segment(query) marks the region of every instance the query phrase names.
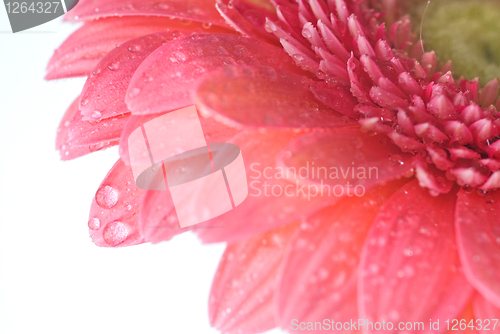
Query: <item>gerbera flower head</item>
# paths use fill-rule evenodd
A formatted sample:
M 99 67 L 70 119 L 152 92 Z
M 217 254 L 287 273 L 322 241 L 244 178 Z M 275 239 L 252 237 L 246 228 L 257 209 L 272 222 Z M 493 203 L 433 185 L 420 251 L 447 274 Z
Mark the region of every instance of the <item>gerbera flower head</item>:
M 429 319 L 440 320 L 439 332 L 446 331 L 446 320 L 460 318 L 475 325 L 500 315 L 500 224 L 500 157 L 499 80 L 495 78 L 485 84 L 453 75 L 451 61 L 445 62 L 414 35 L 406 7 L 394 1 L 343 0 L 201 1 L 81 1 L 66 19 L 85 22 L 55 53 L 48 67 L 47 79 L 88 75 L 84 90 L 67 111 L 59 128 L 57 146 L 64 160 L 120 144 L 120 157 L 98 189 L 90 210 L 89 229 L 94 242 L 101 246 L 125 246 L 146 242 L 161 242 L 187 230 L 194 230 L 204 242 L 229 242 L 215 278 L 210 299 L 210 320 L 215 327 L 226 333 L 257 333 L 277 326 L 294 331 L 329 318 L 341 323 L 361 318 L 374 323 L 423 323 L 424 328 L 397 328 L 402 332 L 431 332 Z M 232 142 L 241 148 L 253 193 L 233 211 L 193 227 L 180 229 L 169 192 L 137 189 L 131 172 L 127 137 L 139 126 L 160 115 L 195 103 L 207 142 Z M 380 330 L 357 324 L 356 330 L 371 332 Z M 313 174 L 283 173 L 305 169 Z

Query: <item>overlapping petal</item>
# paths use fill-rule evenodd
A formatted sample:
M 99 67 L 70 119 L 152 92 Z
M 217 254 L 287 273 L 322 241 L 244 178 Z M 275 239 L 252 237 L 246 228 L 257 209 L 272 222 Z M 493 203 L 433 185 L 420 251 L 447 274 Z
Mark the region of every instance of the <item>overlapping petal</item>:
M 319 102 L 309 90 L 312 80 L 286 71 L 276 70 L 272 67 L 264 67 L 230 65 L 213 72 L 199 84 L 194 99 L 196 104 L 201 112 L 212 116 L 222 122 L 237 128 L 261 127 L 296 128 L 296 129 L 342 127 L 355 124 L 344 119 L 341 115 Z
M 293 319 L 300 319 L 300 322 L 315 322 L 324 319 L 332 319 L 336 322 L 357 322 L 358 317 L 357 296 L 357 279 L 361 250 L 370 225 L 381 206 L 393 193 L 404 184 L 400 181 L 395 181 L 385 186 L 374 189 L 361 198 L 356 196 L 345 198 L 334 205 L 316 213 L 303 222 L 291 241 L 283 266 L 278 292 L 277 305 L 279 312 L 279 323 L 283 329 L 289 328 Z
M 65 42 L 55 51 L 47 66 L 47 73 L 45 78 L 50 80 L 55 79 L 88 75 L 98 63 L 100 59 L 117 46 L 129 40 L 142 36 L 157 32 L 166 31 L 178 36 L 187 31 L 191 32 L 190 28 L 175 20 L 166 20 L 161 18 L 151 17 L 125 17 L 121 18 L 108 18 L 87 22 L 80 28 L 67 38 Z
M 461 269 L 456 248 L 452 213 L 456 203 L 456 194 L 452 193 L 433 198 L 426 189 L 419 186 L 415 179 L 396 192 L 382 208 L 374 221 L 364 246 L 360 268 L 359 287 L 360 316 L 373 322 L 389 321 L 396 324 L 400 322 L 422 322 L 426 325 L 430 319 L 438 319 L 442 323 L 459 315 L 465 307 L 473 291 Z M 395 332 L 386 326 L 386 330 L 365 329 L 367 333 L 386 333 Z M 425 329 L 412 328 L 413 332 L 430 333 L 434 331 L 425 325 Z M 441 332 L 446 329 L 440 326 Z
M 125 103 L 126 92 L 131 79 L 134 73 L 141 63 L 155 50 L 159 47 L 170 41 L 174 38 L 175 33 L 169 32 L 160 32 L 158 33 L 142 36 L 128 41 L 118 46 L 105 55 L 99 62 L 88 78 L 82 91 L 80 105 L 81 112 L 85 121 L 94 121 L 127 113 L 130 113 Z
M 298 172 L 287 174 L 293 182 L 297 181 L 302 184 L 329 184 L 334 191 L 338 185 L 337 193 L 341 191 L 341 186 L 353 191 L 358 185 L 367 190 L 375 186 L 405 176 L 411 176 L 413 168 L 413 156 L 403 153 L 394 145 L 387 141 L 383 136 L 377 135 L 371 136 L 362 132 L 356 127 L 345 127 L 321 132 L 316 132 L 302 136 L 290 144 L 278 157 L 279 165 L 285 168 L 293 168 Z M 300 173 L 301 167 L 305 172 Z
M 465 273 L 471 283 L 485 298 L 498 307 L 500 307 L 500 269 L 498 265 L 500 261 L 500 227 L 498 216 L 500 209 L 500 192 L 496 191 L 491 192 L 486 195 L 477 193 L 477 191 L 467 192 L 461 189 L 458 194 L 457 204 L 455 214 L 455 221 L 459 253 L 463 264 Z
M 292 224 L 277 230 L 274 230 L 263 235 L 256 236 L 240 242 L 228 245 L 221 260 L 212 285 L 209 302 L 209 314 L 211 325 L 225 333 L 260 333 L 276 326 L 274 307 L 274 302 L 278 273 L 282 259 L 290 239 L 298 224 Z
M 269 66 L 294 72 L 299 71 L 288 56 L 279 48 L 261 41 L 228 34 L 211 34 L 209 35 L 196 35 L 173 41 L 159 48 L 148 57 L 137 70 L 130 83 L 126 99 L 127 107 L 135 114 L 147 114 L 173 110 L 193 104 L 191 93 L 199 81 L 212 71 L 230 64 L 244 64 Z
M 114 0 L 80 0 L 78 4 L 66 15 L 66 19 L 75 21 L 100 19 L 100 18 L 117 16 L 121 17 L 128 16 L 158 16 L 191 20 L 224 26 L 226 26 L 224 21 L 215 9 L 214 2 L 210 0 L 127 0 L 118 2 Z
M 75 124 L 79 124 L 80 115 L 78 108 L 80 97 L 77 97 L 72 103 L 67 110 L 62 119 L 57 130 L 56 144 L 56 148 L 60 153 L 61 160 L 71 160 L 83 156 L 87 154 L 107 148 L 118 144 L 118 140 L 114 139 L 113 134 L 103 133 L 103 136 L 92 136 L 95 134 L 89 134 L 96 129 L 91 130 L 91 125 L 85 125 L 85 129 L 88 136 L 94 139 L 89 142 L 83 143 L 77 142 L 76 138 L 72 136 L 71 132 Z
M 498 323 L 500 318 L 500 308 L 498 308 L 492 304 L 485 298 L 479 294 L 474 297 L 473 302 L 473 308 L 475 317 L 474 326 L 479 333 L 500 333 L 500 324 Z
M 290 141 L 298 137 L 302 133 L 292 130 L 250 130 L 243 132 L 229 142 L 240 146 L 246 170 L 249 189 L 249 193 L 245 201 L 232 210 L 220 216 L 199 224 L 200 227 L 209 226 L 216 226 L 220 228 L 200 228 L 195 231 L 204 242 L 237 241 L 250 236 L 268 231 L 297 221 L 338 200 L 336 196 L 319 196 L 318 192 L 308 191 L 307 187 L 301 187 L 293 183 L 288 182 L 276 167 L 276 155 L 285 148 Z
M 119 159 L 107 175 L 99 187 L 92 202 L 89 217 L 89 232 L 92 238 L 93 242 L 102 247 L 117 247 L 134 245 L 145 242 L 140 232 L 138 214 L 140 210 L 144 194 L 144 190 L 137 188 L 135 184 L 131 169 L 127 166 Z

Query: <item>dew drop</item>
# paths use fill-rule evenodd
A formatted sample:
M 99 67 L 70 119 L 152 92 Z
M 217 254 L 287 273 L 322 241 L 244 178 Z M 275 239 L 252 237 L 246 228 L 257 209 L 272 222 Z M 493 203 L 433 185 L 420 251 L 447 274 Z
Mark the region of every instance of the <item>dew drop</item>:
M 165 10 L 169 9 L 170 6 L 168 4 L 162 3 L 156 3 L 158 4 L 154 4 L 153 7 L 156 8 L 162 9 Z
M 128 47 L 128 50 L 131 52 L 137 52 L 142 50 L 140 49 L 142 49 L 140 45 L 132 45 Z
M 218 46 L 217 49 L 218 54 L 225 55 L 229 54 L 227 50 L 223 47 L 222 46 Z
M 323 80 L 326 78 L 326 74 L 323 71 L 319 70 L 316 74 L 318 78 Z
M 107 185 L 105 186 L 101 186 L 96 193 L 95 198 L 96 202 L 100 207 L 104 208 L 109 209 L 116 205 L 116 204 L 118 200 L 118 191 L 112 187 Z
M 129 93 L 129 97 L 132 98 L 136 97 L 140 92 L 141 90 L 139 88 L 135 87 L 131 89 Z
M 92 230 L 98 230 L 100 227 L 100 220 L 97 218 L 93 218 L 88 221 L 88 227 Z
M 410 248 L 408 248 L 404 250 L 404 255 L 408 257 L 414 256 L 412 255 L 414 254 L 412 249 Z
M 115 221 L 106 225 L 103 231 L 103 238 L 106 243 L 111 246 L 116 246 L 123 242 L 128 236 L 128 230 L 127 226 L 123 223 L 119 221 Z
M 212 24 L 213 23 L 203 23 L 202 26 L 204 29 L 208 29 L 211 28 Z
M 99 119 L 102 115 L 101 112 L 100 112 L 96 110 L 91 113 L 91 117 L 95 119 Z
M 273 22 L 269 21 L 267 21 L 267 23 L 265 25 L 265 29 L 267 32 L 272 33 L 276 31 L 277 31 L 277 27 L 276 26 Z
M 109 66 L 108 64 L 108 69 L 112 71 L 116 71 L 119 68 L 120 64 L 119 62 L 115 62 L 111 63 Z
M 304 57 L 302 55 L 298 54 L 294 54 L 293 57 L 297 62 L 300 62 L 304 60 Z
M 241 45 L 237 45 L 235 46 L 234 47 L 234 51 L 236 54 L 241 56 L 248 57 L 250 56 L 250 54 L 248 50 L 245 46 Z
M 177 51 L 173 53 L 174 56 L 176 60 L 181 61 L 179 62 L 184 62 L 187 58 L 185 54 L 179 51 Z
M 86 99 L 82 101 L 81 104 L 83 106 L 87 105 L 89 102 L 89 101 L 90 100 Z

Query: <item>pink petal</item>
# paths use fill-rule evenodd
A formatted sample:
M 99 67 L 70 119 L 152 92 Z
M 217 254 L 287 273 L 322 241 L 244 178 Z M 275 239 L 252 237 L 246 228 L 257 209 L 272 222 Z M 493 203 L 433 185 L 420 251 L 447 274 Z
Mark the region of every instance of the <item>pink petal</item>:
M 314 214 L 301 224 L 299 229 L 295 234 L 288 249 L 283 266 L 277 299 L 277 305 L 279 312 L 279 323 L 283 329 L 289 328 L 293 319 L 297 319 L 301 322 L 314 322 L 323 319 L 333 319 L 337 322 L 349 322 L 353 319 L 358 319 L 357 294 L 356 289 L 359 260 L 365 237 L 371 224 L 381 205 L 398 189 L 402 186 L 403 182 L 398 181 L 390 183 L 386 186 L 375 188 L 362 197 L 346 198 L 335 204 Z
M 479 104 L 484 108 L 486 108 L 494 103 L 498 94 L 499 88 L 499 80 L 498 78 L 494 78 L 494 79 L 487 83 L 483 88 L 480 94 L 479 99 Z
M 350 90 L 354 97 L 361 103 L 369 105 L 374 105 L 370 97 L 368 89 L 372 86 L 370 78 L 361 66 L 355 57 L 351 53 L 351 56 L 347 62 L 347 68 L 351 85 Z
M 208 24 L 216 24 L 222 26 L 226 26 L 224 21 L 215 9 L 215 3 L 211 1 L 179 0 L 160 1 L 156 0 L 124 0 L 120 1 L 112 0 L 85 0 L 80 0 L 78 4 L 66 15 L 65 19 L 77 21 L 86 20 L 91 20 L 113 16 L 147 16 L 149 20 L 153 16 L 159 16 L 204 22 Z
M 211 118 L 200 117 L 200 121 L 207 143 L 223 143 L 228 141 L 232 138 L 237 135 L 239 131 L 231 127 L 229 127 Z M 121 135 L 119 152 L 121 157 L 125 164 L 130 165 L 130 161 L 128 145 L 128 139 L 131 133 L 137 128 L 150 120 L 151 120 L 166 113 L 159 113 L 161 114 L 156 114 L 137 116 L 131 116 L 124 128 Z
M 473 143 L 474 139 L 470 131 L 467 126 L 459 121 L 448 121 L 443 123 L 445 133 L 448 135 L 452 142 L 457 141 L 461 145 L 465 145 Z
M 478 329 L 477 332 L 482 333 L 500 333 L 500 324 L 498 324 L 498 319 L 500 319 L 500 309 L 489 302 L 484 297 L 479 294 L 477 294 L 473 300 L 473 306 L 474 314 L 476 319 L 474 323 L 476 328 Z
M 466 125 L 470 125 L 475 122 L 485 117 L 483 110 L 477 105 L 475 104 L 471 104 L 464 108 L 460 114 L 460 118 L 463 120 Z
M 153 243 L 158 243 L 162 241 L 167 241 L 178 234 L 191 230 L 193 228 L 181 228 L 174 206 L 170 192 L 167 190 L 158 191 L 154 190 L 148 190 L 145 194 L 140 212 L 139 223 L 141 233 L 146 241 Z
M 312 84 L 310 88 L 315 97 L 324 104 L 337 112 L 350 117 L 356 119 L 360 117 L 359 112 L 357 115 L 355 108 L 357 104 L 357 100 L 353 97 L 349 90 L 340 85 L 330 86 L 324 82 L 317 82 Z
M 248 37 L 263 39 L 274 44 L 278 44 L 278 40 L 269 32 L 265 28 L 265 22 L 266 18 L 278 19 L 273 9 L 268 3 L 268 8 L 252 4 L 251 2 L 230 0 L 218 0 L 215 6 L 219 13 L 224 19 L 227 24 L 245 36 Z
M 495 137 L 499 135 L 500 131 L 497 127 L 491 120 L 485 118 L 477 121 L 470 125 L 469 129 L 473 135 L 477 145 L 482 146 L 486 140 L 490 140 Z
M 309 50 L 298 42 L 289 36 L 288 38 L 281 38 L 280 43 L 282 44 L 283 48 L 295 62 L 296 65 L 305 71 L 309 71 L 316 74 L 319 69 L 319 62 L 315 56 L 308 56 Z
M 479 161 L 482 165 L 487 167 L 492 171 L 496 171 L 500 170 L 500 161 L 499 161 L 495 159 L 480 159 Z M 480 157 L 479 155 L 478 158 Z
M 373 322 L 389 321 L 396 325 L 400 322 L 423 322 L 426 328 L 419 333 L 435 333 L 428 325 L 429 319 L 438 320 L 442 323 L 459 315 L 464 308 L 471 294 L 472 290 L 461 271 L 454 238 L 453 223 L 453 213 L 455 205 L 455 193 L 432 198 L 426 189 L 420 187 L 416 180 L 407 184 L 393 195 L 378 214 L 373 223 L 364 246 L 360 267 L 359 286 L 360 317 Z M 390 333 L 394 330 L 366 330 L 366 333 Z
M 119 159 L 108 173 L 93 198 L 89 216 L 89 232 L 95 244 L 102 247 L 115 247 L 128 246 L 142 243 L 144 240 L 140 232 L 138 222 L 138 215 L 144 194 L 144 190 L 137 188 L 130 167 L 124 165 L 124 163 Z
M 474 191 L 470 193 L 460 190 L 457 203 L 455 224 L 457 231 L 457 240 L 459 247 L 459 252 L 466 276 L 470 282 L 489 302 L 493 303 L 496 307 L 500 307 L 500 268 L 498 264 L 500 263 L 500 227 L 498 223 L 500 208 L 500 191 L 492 191 L 483 196 Z
M 500 188 L 500 171 L 495 171 L 489 176 L 487 180 L 480 188 L 480 189 L 485 190 L 495 190 L 499 188 Z
M 464 167 L 462 168 L 455 168 L 450 170 L 450 172 L 453 176 L 457 178 L 457 184 L 461 186 L 467 185 L 473 187 L 477 187 L 485 183 L 488 177 L 479 171 L 473 168 Z
M 410 104 L 405 100 L 399 97 L 392 92 L 381 87 L 373 86 L 370 90 L 370 96 L 373 101 L 380 106 L 389 108 L 393 109 L 410 107 Z
M 161 47 L 151 54 L 141 65 L 135 73 L 131 81 L 126 99 L 127 106 L 135 114 L 141 114 L 156 113 L 180 108 L 193 104 L 191 94 L 197 83 L 203 79 L 209 72 L 223 67 L 229 64 L 256 64 L 272 66 L 283 70 L 300 71 L 280 48 L 255 40 L 232 35 L 211 34 L 209 35 L 196 35 L 173 41 Z M 178 57 L 173 57 L 174 53 Z
M 293 183 L 289 183 L 284 177 L 279 175 L 280 171 L 276 164 L 276 156 L 283 151 L 288 143 L 305 132 L 294 130 L 277 130 L 276 129 L 246 130 L 229 142 L 240 146 L 247 173 L 249 191 L 248 196 L 239 206 L 223 215 L 198 225 L 201 226 L 216 226 L 220 228 L 202 228 L 195 230 L 203 242 L 237 241 L 243 238 L 270 230 L 297 221 L 302 217 L 307 216 L 337 200 L 336 196 L 319 196 L 312 191 L 308 193 L 307 189 Z
M 193 24 L 189 26 L 184 25 L 177 20 L 165 20 L 165 18 L 151 17 L 122 17 L 118 18 L 108 18 L 87 22 L 70 36 L 65 41 L 54 53 L 47 67 L 47 74 L 45 78 L 49 80 L 69 77 L 84 76 L 89 74 L 98 63 L 102 57 L 117 46 L 131 39 L 157 32 L 164 32 L 179 37 L 185 34 L 189 34 L 197 27 L 201 29 L 201 24 Z M 219 28 L 211 28 L 216 32 L 221 32 L 226 30 Z
M 79 111 L 78 104 L 80 99 L 79 95 L 71 104 L 66 111 L 62 119 L 61 120 L 57 130 L 56 141 L 55 145 L 57 150 L 61 150 L 62 146 L 66 143 L 69 127 L 73 118 Z
M 292 142 L 278 157 L 278 164 L 284 168 L 294 168 L 298 171 L 302 168 L 309 173 L 288 173 L 289 181 L 311 185 L 327 185 L 325 192 L 329 190 L 346 195 L 348 191 L 358 190 L 368 190 L 376 185 L 400 178 L 404 175 L 410 173 L 413 167 L 413 156 L 402 153 L 398 147 L 392 144 L 382 135 L 370 136 L 361 132 L 358 128 L 341 128 L 333 130 L 308 134 L 301 137 Z M 311 174 L 315 170 L 315 175 Z
M 297 226 L 294 224 L 236 243 L 228 245 L 221 260 L 212 285 L 209 302 L 209 315 L 211 325 L 224 333 L 260 333 L 275 327 L 274 308 L 273 300 L 278 272 L 287 245 Z
M 105 56 L 101 60 L 95 68 L 87 80 L 81 94 L 80 108 L 84 121 L 94 121 L 103 118 L 107 118 L 129 112 L 125 103 L 125 98 L 127 89 L 133 74 L 146 57 L 159 47 L 173 39 L 172 32 L 162 32 L 136 38 L 124 43 L 112 50 Z M 98 117 L 95 117 L 97 112 Z
M 404 152 L 410 152 L 408 151 L 418 150 L 422 149 L 426 147 L 423 143 L 414 139 L 398 133 L 396 132 L 389 132 L 387 135 L 393 142 L 396 145 Z
M 83 121 L 81 114 L 77 112 L 73 118 L 69 127 L 68 138 L 67 142 L 71 145 L 78 146 L 82 146 L 102 143 L 112 141 L 117 141 L 120 139 L 121 133 L 126 123 L 130 117 L 130 113 L 124 114 L 117 116 L 96 121 Z
M 229 66 L 213 73 L 199 84 L 196 93 L 195 102 L 201 113 L 212 116 L 219 121 L 236 128 L 259 127 L 307 128 L 316 127 L 341 127 L 349 124 L 353 125 L 353 122 L 343 121 L 339 114 L 321 104 L 309 90 L 309 88 L 313 82 L 305 77 L 267 67 Z M 346 96 L 351 94 L 344 92 Z M 346 102 L 347 107 L 350 102 Z
M 63 117 L 57 130 L 56 145 L 56 149 L 60 151 L 61 160 L 71 160 L 87 154 L 113 146 L 118 144 L 118 140 L 103 141 L 90 144 L 81 144 L 82 146 L 73 145 L 69 137 L 69 132 L 73 124 L 72 120 L 75 118 L 80 119 L 80 114 L 78 108 L 79 96 L 73 102 L 67 110 Z
M 438 169 L 446 171 L 448 169 L 454 166 L 454 163 L 449 160 L 447 154 L 445 150 L 439 148 L 435 148 L 427 147 L 427 152 L 428 152 L 431 159 L 434 164 Z
M 446 178 L 446 174 L 438 169 L 433 165 L 427 164 L 422 158 L 417 156 L 415 160 L 415 168 L 416 176 L 418 180 L 420 186 L 424 188 L 428 188 L 433 196 L 436 196 L 440 194 L 444 194 L 449 192 L 453 186 L 454 183 Z
M 446 149 L 450 152 L 450 156 L 451 160 L 455 161 L 459 159 L 479 159 L 481 156 L 476 152 L 472 150 L 465 147 L 457 147 L 455 148 L 448 148 Z
M 435 126 L 429 123 L 422 123 L 414 126 L 414 129 L 417 136 L 423 139 L 425 143 L 440 143 L 449 140 L 449 138 L 441 131 Z

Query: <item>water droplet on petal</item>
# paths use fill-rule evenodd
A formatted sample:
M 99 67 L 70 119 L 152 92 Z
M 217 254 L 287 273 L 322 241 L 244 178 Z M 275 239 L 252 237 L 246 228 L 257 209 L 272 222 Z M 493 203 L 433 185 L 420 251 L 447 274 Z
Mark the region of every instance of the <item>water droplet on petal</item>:
M 113 62 L 115 63 L 110 63 L 112 64 L 108 65 L 108 69 L 112 71 L 116 71 L 119 68 L 120 64 L 119 62 Z
M 208 29 L 211 28 L 212 24 L 213 23 L 203 23 L 202 26 L 204 29 Z
M 103 238 L 106 243 L 111 246 L 116 246 L 123 242 L 128 236 L 128 229 L 126 225 L 119 221 L 115 221 L 106 225 L 103 231 Z
M 100 112 L 96 110 L 91 113 L 91 117 L 95 119 L 99 119 L 102 115 L 101 112 Z
M 217 48 L 217 52 L 222 55 L 226 55 L 229 54 L 227 50 L 224 47 L 220 46 L 218 47 Z
M 142 50 L 140 49 L 142 49 L 140 45 L 132 45 L 128 47 L 128 50 L 131 52 L 137 52 Z
M 129 93 L 129 97 L 132 98 L 136 97 L 140 92 L 141 90 L 139 88 L 135 87 L 131 89 Z
M 302 55 L 298 54 L 294 54 L 293 57 L 297 62 L 300 62 L 304 60 L 304 57 Z
M 88 227 L 92 230 L 98 230 L 100 227 L 100 220 L 97 218 L 93 218 L 88 221 Z
M 165 3 L 156 3 L 158 4 L 154 4 L 153 7 L 156 8 L 162 9 L 165 10 L 169 9 L 169 5 Z
M 265 25 L 265 29 L 267 32 L 272 33 L 276 31 L 277 31 L 277 27 L 276 26 L 273 22 L 269 21 L 267 21 L 267 23 Z
M 105 186 L 100 187 L 96 193 L 95 198 L 96 202 L 100 207 L 108 209 L 112 208 L 117 202 L 118 200 L 118 191 L 112 187 L 107 185 Z

